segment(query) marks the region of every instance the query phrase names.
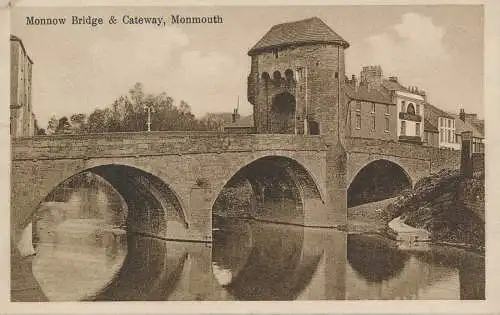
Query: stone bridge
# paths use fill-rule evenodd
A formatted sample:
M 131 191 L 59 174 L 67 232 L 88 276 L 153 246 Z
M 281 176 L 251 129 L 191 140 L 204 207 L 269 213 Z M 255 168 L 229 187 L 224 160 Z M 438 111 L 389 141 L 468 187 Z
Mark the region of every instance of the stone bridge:
M 236 178 L 244 178 L 252 185 L 256 210 L 253 216 L 262 220 L 316 227 L 333 227 L 346 224 L 346 212 L 348 204 L 367 202 L 374 193 L 386 198 L 394 186 L 401 188 L 411 186 L 419 179 L 444 167 L 459 167 L 459 153 L 414 145 L 357 138 L 346 139 L 342 145 L 324 136 L 300 135 L 200 133 L 173 132 L 152 132 L 148 133 L 122 133 L 48 136 L 14 139 L 12 145 L 11 192 L 11 217 L 12 241 L 16 242 L 25 226 L 31 222 L 33 213 L 53 190 L 74 175 L 87 171 L 93 172 L 108 181 L 127 202 L 128 228 L 134 231 L 169 239 L 212 242 L 212 209 L 222 190 Z M 297 208 L 270 212 L 260 207 L 269 192 L 271 184 L 282 179 L 288 181 L 294 187 L 298 202 Z

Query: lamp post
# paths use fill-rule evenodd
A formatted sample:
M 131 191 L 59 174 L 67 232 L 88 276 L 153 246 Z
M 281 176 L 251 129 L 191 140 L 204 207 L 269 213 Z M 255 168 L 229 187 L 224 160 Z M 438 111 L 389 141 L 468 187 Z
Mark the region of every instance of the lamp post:
M 145 110 L 147 110 L 148 117 L 147 122 L 147 131 L 150 132 L 151 130 L 151 114 L 153 111 L 153 107 L 152 109 L 151 105 L 146 105 L 145 108 Z

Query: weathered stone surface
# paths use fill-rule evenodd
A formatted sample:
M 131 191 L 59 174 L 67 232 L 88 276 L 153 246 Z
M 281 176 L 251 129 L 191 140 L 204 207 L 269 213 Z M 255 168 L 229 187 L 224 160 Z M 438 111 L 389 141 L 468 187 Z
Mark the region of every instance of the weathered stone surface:
M 325 136 L 253 134 L 245 135 L 235 135 L 220 133 L 151 132 L 147 133 L 115 133 L 109 134 L 49 136 L 17 139 L 12 143 L 11 186 L 11 210 L 12 226 L 15 236 L 30 221 L 32 213 L 50 192 L 66 179 L 80 172 L 113 165 L 132 168 L 153 176 L 166 184 L 178 201 L 189 224 L 189 229 L 180 234 L 181 239 L 211 241 L 211 220 L 213 204 L 223 188 L 238 171 L 257 160 L 270 157 L 289 170 L 302 191 L 304 214 L 302 224 L 312 226 L 331 226 L 344 225 L 346 221 L 346 193 L 348 185 L 359 171 L 369 163 L 382 159 L 394 162 L 407 172 L 413 183 L 426 176 L 441 162 L 440 151 L 416 145 L 402 144 L 366 139 L 350 139 L 341 146 L 332 144 L 332 139 L 326 140 Z M 288 218 L 296 224 L 298 218 Z M 277 167 L 273 163 L 264 167 Z

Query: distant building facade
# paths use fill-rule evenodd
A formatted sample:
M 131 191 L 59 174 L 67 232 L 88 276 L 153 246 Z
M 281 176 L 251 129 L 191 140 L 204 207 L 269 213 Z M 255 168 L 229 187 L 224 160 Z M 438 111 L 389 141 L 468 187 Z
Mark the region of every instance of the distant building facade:
M 319 18 L 302 20 L 275 25 L 247 52 L 251 59 L 251 70 L 248 79 L 248 100 L 253 106 L 253 116 L 240 118 L 237 112 L 233 113 L 232 122 L 224 125 L 224 131 L 234 133 L 277 133 L 321 135 L 335 135 L 351 137 L 370 138 L 398 142 L 406 142 L 440 148 L 460 150 L 460 133 L 465 130 L 473 131 L 479 151 L 484 139 L 484 121 L 478 119 L 475 114 L 461 113 L 460 118 L 456 115 L 448 113 L 427 102 L 427 94 L 417 87 L 407 87 L 402 85 L 395 76 L 384 77 L 381 66 L 364 66 L 360 72 L 359 81 L 354 75 L 349 78 L 345 76 L 344 51 L 350 45 Z
M 445 148 L 457 150 L 460 150 L 460 144 L 456 138 L 456 124 L 455 117 L 451 114 L 444 111 L 433 105 L 428 103 L 426 106 L 427 110 L 425 119 L 426 118 L 430 125 L 435 126 L 438 131 L 438 148 Z
M 351 102 L 348 119 L 350 132 L 350 136 L 355 137 L 372 138 L 422 144 L 425 128 L 424 120 L 426 99 L 425 92 L 420 91 L 416 88 L 407 88 L 399 83 L 397 77 L 384 78 L 381 66 L 365 66 L 361 71 L 359 85 L 355 76 L 347 79 L 345 89 L 348 98 Z
M 370 138 L 393 141 L 397 141 L 397 109 L 393 101 L 393 95 L 374 86 L 362 76 L 362 81 L 358 83 L 356 77 L 354 76 L 346 81 L 345 91 L 348 99 L 348 116 L 347 118 L 348 124 L 347 128 L 349 136 L 353 137 Z
M 11 75 L 10 116 L 10 127 L 11 137 L 18 137 L 33 136 L 35 133 L 35 119 L 32 107 L 32 74 L 33 62 L 29 56 L 22 42 L 18 37 L 11 35 L 10 39 L 11 47 Z

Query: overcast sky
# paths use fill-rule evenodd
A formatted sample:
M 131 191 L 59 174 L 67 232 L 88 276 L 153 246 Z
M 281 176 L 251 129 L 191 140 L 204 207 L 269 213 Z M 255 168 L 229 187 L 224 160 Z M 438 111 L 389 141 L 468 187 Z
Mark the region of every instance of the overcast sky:
M 446 110 L 456 112 L 460 107 L 484 117 L 483 92 L 483 10 L 481 6 L 406 6 L 263 7 L 197 7 L 101 8 L 97 7 L 79 8 L 16 8 L 12 10 L 12 34 L 20 37 L 34 62 L 33 75 L 33 108 L 41 126 L 45 127 L 49 117 L 53 114 L 60 116 L 80 112 L 89 113 L 97 107 L 104 108 L 138 82 L 143 82 L 146 92 L 155 93 L 165 91 L 177 101 L 184 100 L 190 104 L 194 113 L 199 116 L 207 112 L 233 111 L 239 95 L 241 114 L 251 114 L 252 106 L 246 102 L 246 80 L 250 67 L 250 58 L 246 52 L 275 24 L 316 16 L 322 19 L 352 46 L 346 50 L 346 73 L 359 75 L 362 65 L 381 65 L 385 76 L 397 75 L 404 86 L 413 85 L 426 90 L 430 102 Z M 111 14 L 120 17 L 126 14 L 142 16 L 169 16 L 174 13 L 189 16 L 218 14 L 223 17 L 225 23 L 216 25 L 169 25 L 165 28 L 146 25 L 102 25 L 95 27 L 71 25 L 53 26 L 26 26 L 26 15 L 43 17 L 101 16 L 106 20 Z

